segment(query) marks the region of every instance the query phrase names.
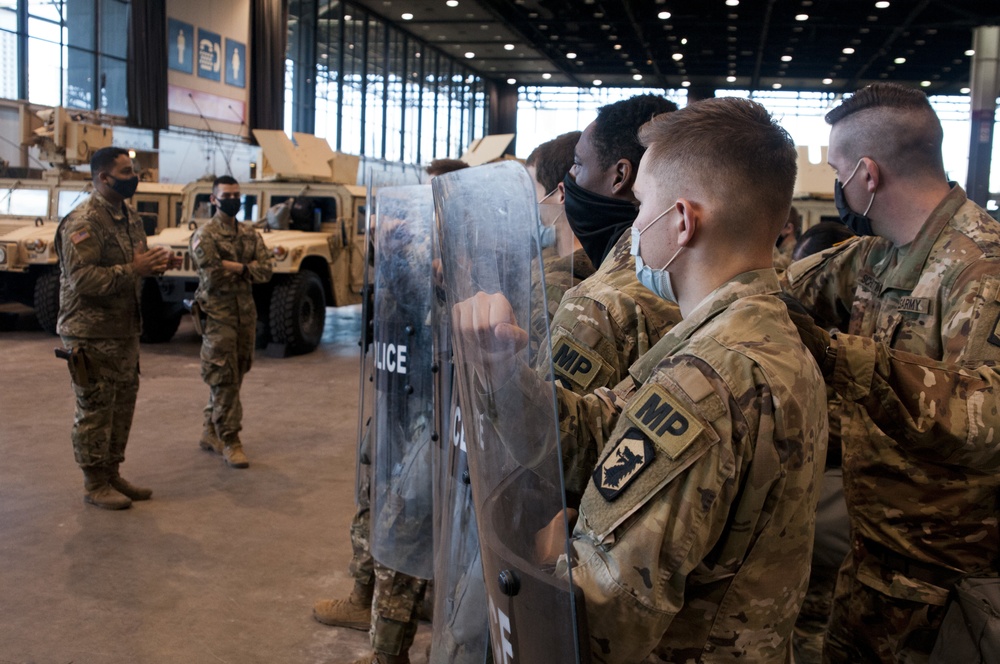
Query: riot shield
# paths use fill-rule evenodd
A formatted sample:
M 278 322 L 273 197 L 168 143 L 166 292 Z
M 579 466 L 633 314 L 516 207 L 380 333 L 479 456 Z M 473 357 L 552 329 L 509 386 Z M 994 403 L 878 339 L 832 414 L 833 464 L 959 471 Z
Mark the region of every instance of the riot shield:
M 511 662 L 589 662 L 582 596 L 575 592 L 570 574 L 555 574 L 555 557 L 568 552 L 568 530 L 553 380 L 537 381 L 531 394 L 502 388 L 509 383 L 511 366 L 492 369 L 477 359 L 482 350 L 478 339 L 454 335 L 455 383 L 459 398 L 480 542 L 494 660 L 499 664 Z M 532 258 L 539 255 L 538 210 L 529 176 L 520 164 L 502 162 L 439 176 L 432 183 L 442 242 L 442 267 L 447 303 L 452 307 L 481 291 L 505 296 L 519 324 L 532 318 L 532 278 L 542 278 L 542 270 L 532 270 Z M 534 375 L 528 368 L 529 343 L 515 358 L 515 365 Z M 556 541 L 555 555 L 542 551 L 542 540 Z M 548 346 L 548 338 L 537 342 Z
M 435 285 L 433 306 L 435 401 L 434 490 L 434 535 L 435 571 L 433 637 L 429 664 L 486 664 L 488 633 L 487 603 L 480 555 L 478 534 L 472 497 L 461 411 L 453 386 L 454 374 L 449 311 L 444 296 L 441 267 L 441 247 L 439 234 L 435 233 L 434 251 Z
M 373 340 L 375 400 L 370 434 L 372 445 L 371 553 L 379 563 L 414 577 L 429 579 L 433 576 L 431 441 L 433 425 L 432 342 L 430 319 L 432 285 L 431 240 L 433 205 L 430 186 L 383 187 L 375 195 L 375 239 Z

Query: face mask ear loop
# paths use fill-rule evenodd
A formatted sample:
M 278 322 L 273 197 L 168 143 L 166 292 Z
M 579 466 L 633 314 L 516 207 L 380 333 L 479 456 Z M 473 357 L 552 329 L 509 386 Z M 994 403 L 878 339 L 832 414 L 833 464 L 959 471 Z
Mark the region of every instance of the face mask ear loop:
M 543 198 L 538 201 L 539 203 L 540 204 L 558 192 L 558 186 L 543 196 Z

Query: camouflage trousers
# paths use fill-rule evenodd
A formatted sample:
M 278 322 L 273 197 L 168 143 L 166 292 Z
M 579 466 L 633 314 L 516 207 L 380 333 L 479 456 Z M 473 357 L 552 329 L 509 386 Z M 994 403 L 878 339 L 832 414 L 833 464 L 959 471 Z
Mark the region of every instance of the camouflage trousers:
M 845 664 L 864 663 L 907 664 L 926 663 L 933 648 L 946 608 L 892 597 L 879 592 L 859 582 L 856 577 L 853 556 L 848 556 L 838 575 L 832 612 L 823 651 L 823 664 Z
M 67 349 L 81 349 L 86 359 L 88 378 L 86 386 L 72 380 L 77 404 L 71 436 L 76 461 L 81 468 L 103 467 L 123 462 L 133 418 L 139 383 L 139 337 L 115 339 L 90 339 L 64 336 L 62 340 Z
M 350 531 L 353 554 L 349 570 L 356 582 L 366 585 L 374 584 L 374 590 L 370 636 L 373 649 L 380 652 L 396 655 L 407 652 L 414 639 L 418 627 L 417 610 L 423 600 L 428 582 L 397 572 L 374 561 L 370 551 L 371 464 L 362 462 L 359 469 L 358 508 L 352 520 Z
M 242 407 L 240 399 L 240 390 L 244 376 L 252 366 L 255 336 L 255 321 L 245 321 L 239 325 L 222 322 L 210 316 L 206 320 L 201 349 L 201 372 L 204 382 L 210 387 L 210 396 L 204 411 L 204 427 L 206 431 L 214 430 L 219 439 L 227 444 L 237 439 L 242 426 Z

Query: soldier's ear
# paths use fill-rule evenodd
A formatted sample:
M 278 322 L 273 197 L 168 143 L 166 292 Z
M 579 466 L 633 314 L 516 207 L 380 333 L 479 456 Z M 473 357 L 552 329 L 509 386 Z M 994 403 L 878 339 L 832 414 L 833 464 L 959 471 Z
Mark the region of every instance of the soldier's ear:
M 614 195 L 619 196 L 627 195 L 631 197 L 631 189 L 634 184 L 637 170 L 629 160 L 624 158 L 617 161 L 613 166 L 614 174 L 614 178 L 612 186 L 612 191 Z

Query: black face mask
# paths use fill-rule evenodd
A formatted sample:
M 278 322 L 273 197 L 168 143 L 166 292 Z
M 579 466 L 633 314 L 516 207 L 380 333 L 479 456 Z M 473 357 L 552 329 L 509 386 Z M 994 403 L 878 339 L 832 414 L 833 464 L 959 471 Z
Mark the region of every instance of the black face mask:
M 241 202 L 239 198 L 228 198 L 219 200 L 216 207 L 224 214 L 230 217 L 235 217 L 241 209 Z
M 128 199 L 132 198 L 136 191 L 140 179 L 136 176 L 126 179 L 117 179 L 112 176 L 114 183 L 109 187 L 124 199 Z
M 871 223 L 871 219 L 867 216 L 856 212 L 850 208 L 845 199 L 841 182 L 837 179 L 834 186 L 834 201 L 840 217 L 843 222 L 855 235 L 862 236 L 871 236 L 875 235 Z
M 589 191 L 578 185 L 568 173 L 564 178 L 565 210 L 569 225 L 594 266 L 599 266 L 621 236 L 632 224 L 638 214 L 638 210 L 633 203 L 600 195 Z

